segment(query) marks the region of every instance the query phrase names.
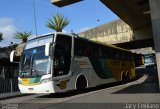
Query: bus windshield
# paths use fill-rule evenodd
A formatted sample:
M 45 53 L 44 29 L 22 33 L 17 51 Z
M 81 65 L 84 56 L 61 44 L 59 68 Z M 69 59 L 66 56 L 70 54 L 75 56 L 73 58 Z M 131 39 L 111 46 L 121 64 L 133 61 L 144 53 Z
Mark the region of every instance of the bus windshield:
M 49 64 L 50 66 L 49 61 L 49 57 L 47 56 L 45 56 L 45 46 L 42 46 L 38 47 L 32 48 L 25 50 L 24 49 L 24 53 L 23 51 L 20 67 L 20 76 L 22 77 L 26 77 L 41 76 L 49 73 L 51 71 L 49 71 L 50 69 Z

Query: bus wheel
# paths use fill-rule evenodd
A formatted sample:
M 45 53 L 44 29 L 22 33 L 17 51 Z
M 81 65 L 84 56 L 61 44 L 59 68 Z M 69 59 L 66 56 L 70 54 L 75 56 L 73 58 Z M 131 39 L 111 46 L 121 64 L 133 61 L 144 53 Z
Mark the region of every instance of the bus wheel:
M 127 73 L 126 80 L 127 83 L 130 82 L 130 78 L 129 73 Z
M 87 86 L 87 82 L 85 77 L 84 76 L 80 76 L 80 78 L 79 76 L 77 80 L 76 87 L 77 91 L 84 91 Z
M 121 82 L 122 84 L 126 84 L 127 82 L 127 77 L 124 72 L 122 76 L 122 81 Z

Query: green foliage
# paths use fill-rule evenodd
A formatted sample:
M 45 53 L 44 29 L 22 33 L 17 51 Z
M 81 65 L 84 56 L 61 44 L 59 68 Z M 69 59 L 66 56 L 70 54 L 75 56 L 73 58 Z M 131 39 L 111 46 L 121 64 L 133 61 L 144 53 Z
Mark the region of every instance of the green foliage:
M 3 35 L 2 31 L 1 33 L 0 31 L 0 43 L 3 39 L 2 35 L 3 37 Z
M 32 32 L 29 32 L 25 31 L 23 32 L 17 32 L 15 33 L 15 37 L 13 38 L 20 39 L 21 39 L 24 44 L 28 39 L 29 36 L 32 35 Z
M 68 19 L 61 14 L 57 13 L 56 15 L 52 17 L 52 19 L 49 18 L 47 22 L 47 25 L 46 26 L 53 30 L 57 31 L 58 32 L 62 32 L 63 28 L 65 28 L 70 22 Z

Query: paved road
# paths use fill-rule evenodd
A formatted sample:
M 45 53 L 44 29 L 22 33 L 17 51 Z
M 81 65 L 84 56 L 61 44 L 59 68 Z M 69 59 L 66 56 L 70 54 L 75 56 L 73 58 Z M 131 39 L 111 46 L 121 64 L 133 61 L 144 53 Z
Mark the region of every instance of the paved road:
M 0 101 L 1 106 L 3 109 L 7 109 L 3 107 L 9 106 L 7 107 L 12 107 L 20 109 L 66 109 L 64 108 L 71 109 L 80 108 L 80 109 L 84 108 L 88 109 L 89 108 L 98 108 L 100 109 L 107 108 L 111 109 L 112 108 L 116 109 L 125 108 L 127 102 L 128 103 L 135 103 L 136 107 L 140 105 L 138 103 L 160 103 L 160 95 L 156 90 L 154 82 L 153 84 L 154 77 L 152 76 L 144 75 L 143 77 L 138 80 L 129 83 L 124 85 L 121 85 L 110 88 L 98 89 L 79 94 L 76 94 L 75 92 L 59 94 L 38 94 L 27 96 L 14 98 L 3 100 Z M 156 105 L 160 106 L 159 104 Z

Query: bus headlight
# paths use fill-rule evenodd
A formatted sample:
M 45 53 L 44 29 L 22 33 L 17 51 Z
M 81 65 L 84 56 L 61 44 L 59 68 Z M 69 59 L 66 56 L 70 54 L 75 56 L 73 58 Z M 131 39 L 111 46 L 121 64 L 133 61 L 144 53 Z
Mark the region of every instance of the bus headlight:
M 43 84 L 41 83 L 46 83 L 52 81 L 53 80 L 51 76 L 50 78 L 46 78 L 41 80 L 40 83 Z
M 18 79 L 18 84 L 22 84 L 23 83 L 19 80 Z

